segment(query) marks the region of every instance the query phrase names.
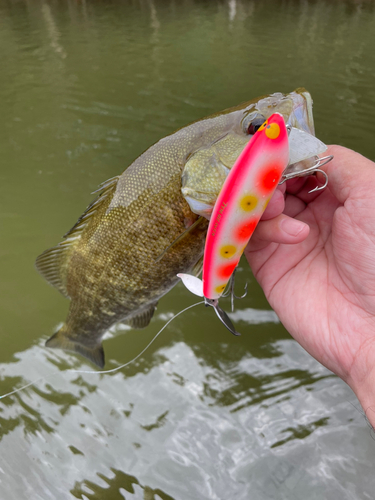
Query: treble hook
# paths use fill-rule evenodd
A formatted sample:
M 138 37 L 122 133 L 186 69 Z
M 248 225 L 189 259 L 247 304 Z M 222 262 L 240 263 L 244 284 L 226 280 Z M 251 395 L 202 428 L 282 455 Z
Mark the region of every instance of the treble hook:
M 325 165 L 333 159 L 333 155 L 329 155 L 318 159 L 317 163 L 313 165 L 314 171 L 313 169 L 312 173 L 315 174 L 318 172 L 322 173 L 325 177 L 325 181 L 324 185 L 320 186 L 317 186 L 308 193 L 311 193 L 316 192 L 322 190 L 326 188 L 328 184 L 328 176 L 326 172 L 322 170 L 321 171 L 321 167 Z
M 234 312 L 234 299 L 241 299 L 245 298 L 248 292 L 248 283 L 246 283 L 244 289 L 245 291 L 243 295 L 239 296 L 236 295 L 235 292 L 234 288 L 235 284 L 235 274 L 237 270 L 237 266 L 230 277 L 229 285 L 226 292 L 221 296 L 226 297 L 230 294 L 231 300 L 231 311 Z
M 279 183 L 280 185 L 289 180 L 298 177 L 303 177 L 313 175 L 317 172 L 321 172 L 325 178 L 325 182 L 323 186 L 318 186 L 309 192 L 310 193 L 321 190 L 325 189 L 328 184 L 328 176 L 321 168 L 333 159 L 333 155 L 331 155 L 320 158 L 316 155 L 315 163 L 307 169 L 283 174 L 282 179 Z
M 322 173 L 323 174 L 325 178 L 325 182 L 324 185 L 320 186 L 316 186 L 315 188 L 308 192 L 309 194 L 312 193 L 325 189 L 328 184 L 328 176 L 326 172 L 320 169 L 316 169 L 314 172 L 314 174 L 318 172 Z

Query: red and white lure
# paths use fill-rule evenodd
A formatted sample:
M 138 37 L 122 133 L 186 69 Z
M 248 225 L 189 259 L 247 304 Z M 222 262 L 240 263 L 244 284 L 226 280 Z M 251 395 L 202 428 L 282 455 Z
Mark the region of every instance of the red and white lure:
M 233 334 L 238 335 L 228 316 L 218 305 L 218 301 L 237 265 L 244 250 L 280 180 L 289 162 L 289 151 L 288 132 L 281 114 L 275 113 L 268 118 L 253 136 L 235 163 L 224 183 L 214 207 L 210 221 L 205 246 L 203 266 L 203 280 L 187 274 L 178 274 L 188 289 L 197 295 L 204 297 L 206 305 L 213 306 L 217 315 L 224 324 Z

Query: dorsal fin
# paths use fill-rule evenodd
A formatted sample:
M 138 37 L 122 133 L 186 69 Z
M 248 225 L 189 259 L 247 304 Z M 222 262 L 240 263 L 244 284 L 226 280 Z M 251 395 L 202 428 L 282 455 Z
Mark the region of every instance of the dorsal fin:
M 117 186 L 119 176 L 114 176 L 116 177 L 111 178 L 99 185 L 98 189 L 91 193 L 92 194 L 100 193 L 93 201 L 85 210 L 79 218 L 76 223 L 63 237 L 66 238 L 78 232 L 80 234 L 85 226 L 87 225 L 88 221 L 97 211 L 102 206 L 109 195 L 113 193 Z
M 112 195 L 116 188 L 119 176 L 116 176 L 102 183 L 92 194 L 99 193 L 96 199 L 89 205 L 73 227 L 65 234 L 62 242 L 42 253 L 36 260 L 35 264 L 38 271 L 49 283 L 60 291 L 65 297 L 69 297 L 66 287 L 66 276 L 68 269 L 68 260 L 71 252 L 77 242 L 80 238 L 83 231 L 92 217 L 100 208 L 104 207 L 106 200 Z
M 69 297 L 65 284 L 64 264 L 66 261 L 66 253 L 69 248 L 69 243 L 64 244 L 64 241 L 56 246 L 47 250 L 37 257 L 35 264 L 37 270 L 47 282 L 59 290 L 65 297 Z

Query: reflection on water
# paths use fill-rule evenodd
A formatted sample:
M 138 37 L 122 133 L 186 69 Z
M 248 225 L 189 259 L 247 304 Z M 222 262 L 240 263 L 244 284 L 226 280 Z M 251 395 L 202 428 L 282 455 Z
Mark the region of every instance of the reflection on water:
M 159 498 L 163 500 L 174 500 L 173 498 L 159 489 L 153 489 L 147 486 L 141 485 L 137 479 L 119 470 L 111 469 L 113 477 L 109 478 L 101 474 L 98 474 L 104 487 L 102 487 L 95 483 L 90 481 L 85 481 L 81 484 L 76 484 L 74 489 L 70 491 L 74 497 L 80 499 L 86 498 L 90 500 L 98 498 L 112 500 L 120 500 L 124 498 L 129 498 L 134 495 L 145 500 L 156 500 Z M 128 496 L 127 493 L 133 494 Z
M 46 378 L 34 386 L 2 400 L 2 448 L 9 460 L 3 469 L 7 498 L 17 498 L 16 480 L 12 472 L 14 462 L 27 472 L 27 489 L 44 498 L 56 498 L 68 491 L 78 498 L 113 499 L 117 493 L 125 498 L 203 498 L 252 498 L 269 498 L 270 480 L 277 491 L 280 487 L 286 499 L 291 492 L 290 484 L 301 481 L 298 491 L 310 487 L 324 495 L 326 491 L 345 493 L 340 478 L 346 469 L 338 465 L 338 475 L 328 479 L 323 474 L 329 463 L 341 460 L 340 448 L 344 434 L 357 436 L 345 440 L 346 458 L 352 454 L 364 464 L 371 452 L 368 433 L 360 419 L 355 424 L 356 412 L 348 403 L 349 391 L 344 384 L 313 360 L 290 339 L 274 342 L 272 351 L 265 349 L 263 355 L 255 356 L 235 344 L 193 343 L 178 342 L 156 350 L 154 354 L 141 359 L 137 367 L 108 375 L 71 373 L 67 368 L 77 366 L 74 356 L 45 353 L 40 345 L 19 354 L 19 362 L 1 366 L 2 375 L 12 379 L 12 372 L 21 373 L 28 380 L 41 375 Z M 369 463 L 361 473 L 368 474 Z
M 1 495 L 8 500 L 24 498 L 53 499 L 223 499 L 347 499 L 372 498 L 375 485 L 371 465 L 375 458 L 374 444 L 362 415 L 349 403 L 358 404 L 348 388 L 301 349 L 284 330 L 243 262 L 236 285 L 240 289 L 250 280 L 250 296 L 236 303 L 236 310 L 231 316 L 243 336 L 232 338 L 207 308 L 197 307 L 177 318 L 136 362 L 112 374 L 78 374 L 70 370 L 93 369 L 77 356 L 44 349 L 44 341 L 65 317 L 68 303 L 39 278 L 32 266 L 36 255 L 59 241 L 90 201 L 90 193 L 104 180 L 118 174 L 153 142 L 195 119 L 268 92 L 289 91 L 303 85 L 313 94 L 317 135 L 324 141 L 341 143 L 375 159 L 374 138 L 375 17 L 373 1 L 210 1 L 137 0 L 89 3 L 68 1 L 58 3 L 11 1 L 0 4 L 0 31 L 1 57 L 0 90 L 3 132 L 0 136 L 0 225 L 1 229 L 0 262 L 0 395 L 35 380 L 36 384 L 0 400 L 0 443 L 3 460 L 0 466 Z M 107 368 L 114 368 L 137 356 L 170 316 L 186 307 L 192 298 L 180 285 L 161 301 L 156 317 L 144 332 L 119 327 L 111 331 L 106 342 Z

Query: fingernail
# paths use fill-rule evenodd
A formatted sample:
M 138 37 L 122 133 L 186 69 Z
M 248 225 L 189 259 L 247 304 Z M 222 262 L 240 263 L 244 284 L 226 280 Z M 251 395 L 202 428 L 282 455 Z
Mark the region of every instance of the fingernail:
M 305 227 L 305 223 L 302 222 L 295 219 L 289 218 L 287 219 L 283 219 L 281 222 L 280 226 L 283 231 L 289 235 L 294 237 L 301 233 L 301 231 L 303 231 Z

